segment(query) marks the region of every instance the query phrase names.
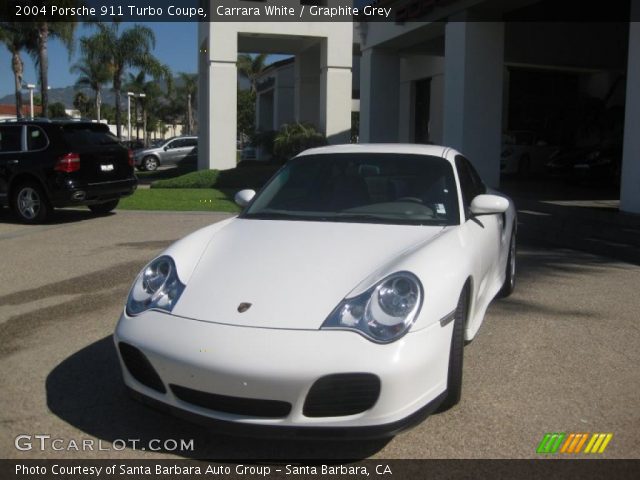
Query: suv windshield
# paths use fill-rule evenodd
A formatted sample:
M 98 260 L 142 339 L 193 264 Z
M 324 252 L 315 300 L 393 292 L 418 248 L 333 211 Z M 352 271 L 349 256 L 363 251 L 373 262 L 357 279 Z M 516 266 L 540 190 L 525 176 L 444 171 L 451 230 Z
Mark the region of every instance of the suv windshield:
M 459 223 L 457 192 L 452 166 L 444 158 L 421 155 L 377 153 L 350 153 L 346 154 L 325 154 L 302 156 L 291 161 L 276 174 L 243 214 L 242 218 L 378 223 L 418 225 L 451 225 Z

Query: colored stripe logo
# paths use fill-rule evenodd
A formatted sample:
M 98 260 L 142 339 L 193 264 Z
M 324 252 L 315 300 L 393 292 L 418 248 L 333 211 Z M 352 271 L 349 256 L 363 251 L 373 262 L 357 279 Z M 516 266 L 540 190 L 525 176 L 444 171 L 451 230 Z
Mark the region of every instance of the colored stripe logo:
M 590 454 L 600 454 L 604 452 L 613 436 L 613 433 L 555 433 L 546 433 L 537 448 L 536 453 L 541 454 L 577 454 L 581 453 Z

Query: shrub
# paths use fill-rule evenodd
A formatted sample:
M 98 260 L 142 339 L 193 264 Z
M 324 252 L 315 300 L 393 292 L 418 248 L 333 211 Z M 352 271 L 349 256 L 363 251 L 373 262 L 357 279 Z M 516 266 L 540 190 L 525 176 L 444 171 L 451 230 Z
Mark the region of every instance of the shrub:
M 264 164 L 260 166 L 250 166 L 242 168 L 239 167 L 226 170 L 204 170 L 192 172 L 178 177 L 167 179 L 154 181 L 150 186 L 155 189 L 158 188 L 190 188 L 242 189 L 245 188 L 260 189 L 279 167 L 275 165 Z
M 285 160 L 288 160 L 304 150 L 315 147 L 327 145 L 327 141 L 326 137 L 317 131 L 314 126 L 308 124 L 297 123 L 293 124 L 284 124 L 274 139 L 274 155 Z
M 201 170 L 192 172 L 173 178 L 154 181 L 151 186 L 153 188 L 213 188 L 217 182 L 220 171 L 218 170 Z

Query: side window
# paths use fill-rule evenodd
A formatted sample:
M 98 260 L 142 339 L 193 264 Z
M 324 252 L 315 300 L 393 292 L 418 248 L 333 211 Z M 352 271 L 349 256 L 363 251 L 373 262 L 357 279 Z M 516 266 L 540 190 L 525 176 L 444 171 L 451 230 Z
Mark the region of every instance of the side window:
M 38 127 L 34 126 L 28 126 L 27 135 L 27 148 L 29 151 L 36 150 L 41 150 L 47 147 L 48 141 L 46 135 L 42 129 Z
M 486 193 L 486 188 L 479 175 L 471 163 L 465 158 L 461 156 L 457 156 L 455 160 L 457 170 L 464 204 L 465 207 L 470 207 L 472 200 L 478 195 Z
M 475 196 L 482 194 L 485 194 L 487 190 L 480 176 L 477 171 L 474 167 L 468 160 L 463 157 L 463 162 L 466 163 L 468 169 L 473 182 L 474 187 L 475 191 Z
M 177 147 L 178 146 L 177 141 L 172 141 L 166 145 L 167 149 L 172 149 Z
M 197 139 L 185 139 L 184 142 L 185 142 L 184 146 L 187 147 L 195 147 L 197 144 Z
M 11 152 L 20 152 L 22 149 L 22 143 L 21 139 L 22 133 L 22 126 L 12 125 L 14 126 L 0 126 L 0 153 Z
M 472 179 L 468 169 L 464 162 L 464 158 L 460 156 L 455 157 L 456 169 L 458 174 L 464 207 L 469 207 L 474 196 L 473 180 Z

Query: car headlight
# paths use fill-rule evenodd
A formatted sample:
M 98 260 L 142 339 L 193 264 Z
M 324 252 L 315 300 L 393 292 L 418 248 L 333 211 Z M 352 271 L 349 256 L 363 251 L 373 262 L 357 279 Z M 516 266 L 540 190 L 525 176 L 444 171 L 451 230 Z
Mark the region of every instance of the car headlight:
M 172 258 L 166 255 L 158 257 L 154 260 L 143 269 L 136 279 L 131 289 L 127 300 L 126 309 L 128 315 L 136 315 L 150 309 L 157 309 L 171 312 L 182 293 L 185 287 L 178 278 L 175 264 Z
M 408 272 L 399 272 L 386 277 L 366 291 L 356 297 L 344 299 L 329 316 L 322 325 L 321 329 L 343 329 L 352 330 L 375 342 L 382 343 L 387 343 L 397 340 L 407 332 L 418 316 L 423 300 L 423 291 L 421 283 L 416 276 Z

